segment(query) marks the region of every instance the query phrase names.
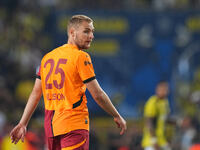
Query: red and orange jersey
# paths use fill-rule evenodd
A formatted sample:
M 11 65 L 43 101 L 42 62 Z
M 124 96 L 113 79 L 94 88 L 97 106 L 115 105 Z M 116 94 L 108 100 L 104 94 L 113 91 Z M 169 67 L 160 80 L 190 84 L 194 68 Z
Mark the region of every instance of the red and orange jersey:
M 49 137 L 60 135 L 75 130 L 80 129 L 84 129 L 89 130 L 89 119 L 87 105 L 87 100 L 85 95 L 86 87 L 85 83 L 95 79 L 95 75 L 93 67 L 90 56 L 86 52 L 79 50 L 75 45 L 66 44 L 57 48 L 47 54 L 43 57 L 39 71 L 37 75 L 41 77 L 42 87 L 45 106 L 45 132 L 48 138 Z

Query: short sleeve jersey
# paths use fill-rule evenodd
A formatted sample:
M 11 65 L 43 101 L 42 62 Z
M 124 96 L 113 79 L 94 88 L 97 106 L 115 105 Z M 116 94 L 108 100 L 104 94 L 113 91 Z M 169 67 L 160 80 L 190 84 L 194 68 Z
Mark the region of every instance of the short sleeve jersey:
M 161 146 L 165 145 L 167 143 L 165 139 L 165 135 L 164 130 L 165 132 L 165 123 L 168 113 L 169 115 L 170 110 L 169 106 L 168 101 L 167 99 L 160 99 L 155 95 L 149 98 L 144 107 L 144 117 L 148 118 L 152 118 L 155 128 L 156 135 L 158 139 L 158 144 Z M 142 143 L 143 147 L 149 146 L 153 146 L 151 144 L 151 139 L 150 134 L 147 128 L 145 126 L 144 129 L 144 134 Z
M 95 75 L 92 63 L 89 54 L 83 51 L 78 49 L 75 45 L 66 44 L 62 46 L 55 49 L 44 56 L 41 62 L 40 68 L 37 74 L 38 78 L 42 77 L 41 78 L 43 94 L 45 106 L 45 124 L 44 122 L 45 129 L 45 133 L 47 137 L 51 137 L 67 133 L 74 130 L 80 129 L 84 129 L 89 130 L 89 118 L 87 105 L 87 100 L 85 95 L 86 87 L 85 83 L 89 82 L 95 79 Z

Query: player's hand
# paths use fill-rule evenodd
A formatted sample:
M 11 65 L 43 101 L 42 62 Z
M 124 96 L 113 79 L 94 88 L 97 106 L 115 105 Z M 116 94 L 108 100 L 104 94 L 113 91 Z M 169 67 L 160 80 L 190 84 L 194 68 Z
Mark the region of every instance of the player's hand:
M 118 127 L 119 128 L 121 128 L 120 135 L 123 135 L 127 128 L 126 121 L 120 116 L 118 117 L 114 117 L 114 120 Z
M 15 126 L 13 130 L 10 132 L 10 136 L 12 141 L 12 143 L 17 144 L 20 139 L 21 139 L 22 142 L 24 142 L 24 140 L 26 133 L 26 126 L 23 125 L 19 123 L 19 124 Z

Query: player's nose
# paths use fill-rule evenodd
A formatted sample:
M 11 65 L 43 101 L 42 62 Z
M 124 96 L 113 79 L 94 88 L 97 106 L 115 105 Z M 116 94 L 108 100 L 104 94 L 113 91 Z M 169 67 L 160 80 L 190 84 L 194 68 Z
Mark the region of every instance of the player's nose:
M 94 38 L 94 34 L 92 32 L 89 36 L 90 39 L 92 40 Z

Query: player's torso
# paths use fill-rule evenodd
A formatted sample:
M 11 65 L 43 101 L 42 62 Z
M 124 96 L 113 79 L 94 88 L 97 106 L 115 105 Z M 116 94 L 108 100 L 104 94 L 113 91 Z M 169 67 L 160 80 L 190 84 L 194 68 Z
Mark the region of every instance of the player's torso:
M 151 119 L 153 119 L 153 123 L 155 128 L 156 135 L 158 139 L 158 144 L 161 145 L 165 144 L 166 142 L 164 133 L 165 129 L 165 124 L 169 110 L 168 100 L 166 99 L 158 99 L 158 97 L 156 96 L 152 96 L 149 100 L 148 102 L 151 106 L 152 108 L 149 110 L 155 110 L 155 116 Z M 152 145 L 151 144 L 151 138 L 149 130 L 145 126 L 144 131 L 144 135 L 143 139 L 142 144 L 144 147 Z
M 161 100 L 157 100 L 156 104 L 156 108 L 155 108 L 157 113 L 156 118 L 157 116 L 157 126 L 159 127 L 163 126 L 167 118 L 167 116 L 169 112 L 168 100 L 166 99 L 159 99 Z
M 80 100 L 83 95 L 84 97 L 84 91 L 85 93 L 86 88 L 81 79 L 78 73 L 76 66 L 76 62 L 77 56 L 79 53 L 77 49 L 73 49 L 70 47 L 65 47 L 65 45 L 54 50 L 46 55 L 43 59 L 41 63 L 41 78 L 42 82 L 43 94 L 45 102 L 45 108 L 48 110 L 71 109 L 73 106 L 73 104 Z
M 155 104 L 154 106 L 156 107 L 153 109 L 156 109 L 156 115 L 154 119 L 155 123 L 154 121 L 156 135 L 157 135 L 159 141 L 159 138 L 163 139 L 161 138 L 165 137 L 165 125 L 167 117 L 169 113 L 169 109 L 168 100 L 166 99 L 159 99 L 159 98 L 155 96 L 154 102 Z
M 46 135 L 50 137 L 62 134 L 78 129 L 84 129 L 89 130 L 89 122 L 87 105 L 87 100 L 85 94 L 86 87 L 83 83 L 78 73 L 76 64 L 77 58 L 79 54 L 79 50 L 77 48 L 65 45 L 63 45 L 44 56 L 41 63 L 41 75 L 43 94 L 45 106 L 45 131 Z

